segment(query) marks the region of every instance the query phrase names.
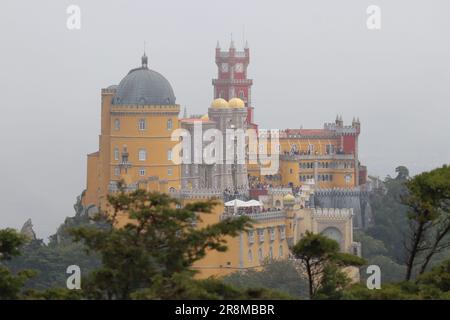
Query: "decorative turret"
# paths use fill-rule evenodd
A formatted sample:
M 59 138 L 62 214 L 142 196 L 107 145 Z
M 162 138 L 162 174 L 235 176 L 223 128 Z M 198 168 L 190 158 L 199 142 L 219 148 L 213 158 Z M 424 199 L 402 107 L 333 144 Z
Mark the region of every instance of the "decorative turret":
M 359 116 L 357 119 L 353 118 L 352 125 L 352 127 L 356 128 L 357 133 L 359 134 L 360 132 L 360 125 Z
M 283 206 L 288 208 L 292 208 L 294 206 L 295 202 L 295 197 L 291 194 L 289 193 L 283 197 Z
M 235 46 L 232 34 L 231 33 L 231 38 L 229 50 L 232 51 L 233 49 L 233 51 L 235 50 Z
M 337 115 L 336 120 L 335 122 L 337 127 L 343 127 L 343 122 L 342 115 Z

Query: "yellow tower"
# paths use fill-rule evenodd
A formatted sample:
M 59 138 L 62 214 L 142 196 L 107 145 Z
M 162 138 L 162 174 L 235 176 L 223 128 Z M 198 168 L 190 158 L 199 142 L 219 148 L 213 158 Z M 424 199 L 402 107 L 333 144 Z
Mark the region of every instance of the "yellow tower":
M 175 103 L 175 95 L 169 82 L 159 73 L 148 68 L 147 57 L 144 53 L 141 67 L 132 69 L 121 81 L 118 86 L 111 86 L 102 90 L 101 123 L 101 132 L 99 140 L 99 151 L 88 155 L 87 174 L 87 189 L 83 201 L 85 206 L 94 205 L 101 208 L 105 202 L 107 193 L 116 191 L 119 180 L 125 181 L 126 187 L 130 190 L 143 186 L 150 190 L 166 192 L 170 189 L 180 189 L 180 166 L 173 163 L 172 149 L 177 142 L 171 140 L 171 132 L 179 127 L 178 115 L 181 107 Z

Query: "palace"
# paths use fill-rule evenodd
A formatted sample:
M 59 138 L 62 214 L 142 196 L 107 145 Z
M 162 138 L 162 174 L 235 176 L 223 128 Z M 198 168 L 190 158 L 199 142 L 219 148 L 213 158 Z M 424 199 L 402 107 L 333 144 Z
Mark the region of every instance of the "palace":
M 360 164 L 358 156 L 358 138 L 361 128 L 359 119 L 353 119 L 351 125 L 345 125 L 340 115 L 333 123 L 326 123 L 322 129 L 285 129 L 279 131 L 279 139 L 273 151 L 277 151 L 278 169 L 270 175 L 262 173 L 260 163 L 238 163 L 235 158 L 230 162 L 218 163 L 194 162 L 177 164 L 174 148 L 179 142 L 171 137 L 178 128 L 193 133 L 199 126 L 203 130 L 214 129 L 224 135 L 227 128 L 262 131 L 255 122 L 251 96 L 252 80 L 247 78 L 247 69 L 251 58 L 248 44 L 239 52 L 232 41 L 227 51 L 222 51 L 218 43 L 214 57 L 218 68 L 218 78 L 213 80 L 213 100 L 205 115 L 180 116 L 180 107 L 176 102 L 174 91 L 166 78 L 148 67 L 148 57 L 144 54 L 139 67 L 130 70 L 118 85 L 113 85 L 101 90 L 101 128 L 98 151 L 87 156 L 87 186 L 81 198 L 83 208 L 88 214 L 104 209 L 107 195 L 118 191 L 118 184 L 121 180 L 129 192 L 138 188 L 168 193 L 185 203 L 210 198 L 222 199 L 212 215 L 204 215 L 202 225 L 245 214 L 254 220 L 254 229 L 234 238 L 227 239 L 229 250 L 225 252 L 211 252 L 194 266 L 203 277 L 260 267 L 266 259 L 289 259 L 289 247 L 294 244 L 308 231 L 322 233 L 337 241 L 343 251 L 359 255 L 361 246 L 353 241 L 353 228 L 365 228 L 370 222 L 370 210 L 365 189 L 367 170 Z M 189 150 L 193 151 L 196 144 L 206 142 L 193 139 Z M 271 149 L 272 144 L 258 147 Z

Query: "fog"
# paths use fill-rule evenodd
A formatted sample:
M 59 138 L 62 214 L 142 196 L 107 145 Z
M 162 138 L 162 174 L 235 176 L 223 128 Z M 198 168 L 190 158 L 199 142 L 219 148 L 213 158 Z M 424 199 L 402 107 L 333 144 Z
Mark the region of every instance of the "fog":
M 66 217 L 74 214 L 73 204 L 86 185 L 86 154 L 97 150 L 100 119 L 100 89 L 118 83 L 130 69 L 139 66 L 145 40 L 150 68 L 162 73 L 171 83 L 179 104 L 191 113 L 205 113 L 212 99 L 212 80 L 218 71 L 213 59 L 217 40 L 223 48 L 228 48 L 232 32 L 237 48 L 242 50 L 244 38 L 249 42 L 251 60 L 247 75 L 254 80 L 252 95 L 256 121 L 262 128 L 321 128 L 324 122 L 334 121 L 336 114 L 341 114 L 347 124 L 356 116 L 360 117 L 362 129 L 359 144 L 362 163 L 368 166 L 369 174 L 382 177 L 394 174 L 395 166 L 406 165 L 413 174 L 450 162 L 450 34 L 450 1 L 375 0 L 255 1 L 110 1 L 42 1 L 3 0 L 0 5 L 0 98 L 0 156 L 1 197 L 0 228 L 9 227 L 20 228 L 27 218 L 32 218 L 38 237 L 47 238 Z M 70 30 L 66 27 L 67 7 L 73 3 L 81 8 L 81 30 Z M 381 9 L 381 30 L 369 30 L 366 25 L 367 15 L 366 10 L 369 5 L 378 5 Z

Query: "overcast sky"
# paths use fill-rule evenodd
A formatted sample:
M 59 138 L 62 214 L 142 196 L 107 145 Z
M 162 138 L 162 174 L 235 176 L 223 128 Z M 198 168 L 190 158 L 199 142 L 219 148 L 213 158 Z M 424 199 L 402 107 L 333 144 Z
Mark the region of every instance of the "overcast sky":
M 417 1 L 409 0 L 366 0 L 263 1 L 259 0 L 195 1 L 85 1 L 77 0 L 39 1 L 3 0 L 0 5 L 0 177 L 4 180 L 0 185 L 0 227 L 20 228 L 25 220 L 32 218 L 38 236 L 44 238 L 53 233 L 66 216 L 72 216 L 75 199 L 86 186 L 86 154 L 97 151 L 100 119 L 100 89 L 118 83 L 130 69 L 139 65 L 145 40 L 150 67 L 164 75 L 172 85 L 179 104 L 191 113 L 205 113 L 212 99 L 211 79 L 216 76 L 214 53 L 217 40 L 228 49 L 231 32 L 239 50 L 243 45 L 243 29 L 250 46 L 251 59 L 248 74 L 254 81 L 252 95 L 256 121 L 264 128 L 321 128 L 324 122 L 334 121 L 338 112 L 348 124 L 354 116 L 359 116 L 362 124 L 359 146 L 362 162 L 368 166 L 369 173 L 383 177 L 394 172 L 396 165 L 406 165 L 414 174 L 450 162 L 450 11 L 450 0 Z M 81 29 L 69 31 L 66 26 L 67 8 L 71 3 L 81 7 Z M 381 30 L 368 30 L 366 26 L 368 5 L 378 5 L 381 9 Z

